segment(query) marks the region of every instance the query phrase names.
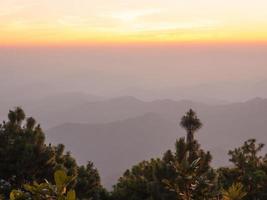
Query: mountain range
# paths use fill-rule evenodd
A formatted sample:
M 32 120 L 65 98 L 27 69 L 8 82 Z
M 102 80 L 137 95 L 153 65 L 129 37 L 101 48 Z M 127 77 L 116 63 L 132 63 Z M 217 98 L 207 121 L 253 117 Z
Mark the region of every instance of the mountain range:
M 215 167 L 225 165 L 229 165 L 227 151 L 241 145 L 246 139 L 255 138 L 260 142 L 267 143 L 266 131 L 267 117 L 267 99 L 257 98 L 245 102 L 217 105 L 210 105 L 186 100 L 178 101 L 164 99 L 166 100 L 143 101 L 130 96 L 111 99 L 101 99 L 90 101 L 86 100 L 76 104 L 72 102 L 61 107 L 54 106 L 47 110 L 47 105 L 28 109 L 31 113 L 35 113 L 41 123 L 47 125 L 44 127 L 48 142 L 55 144 L 60 143 L 65 144 L 68 151 L 71 151 L 74 156 L 80 164 L 84 164 L 89 160 L 93 161 L 100 172 L 104 185 L 110 188 L 127 168 L 145 159 L 162 156 L 167 149 L 173 149 L 176 138 L 185 137 L 185 131 L 179 127 L 179 123 L 180 119 L 187 110 L 191 108 L 195 110 L 204 125 L 202 129 L 196 133 L 196 137 L 204 149 L 211 151 L 214 158 L 212 163 Z
M 255 138 L 260 142 L 267 144 L 266 130 L 267 118 L 267 99 L 261 98 L 255 98 L 248 101 L 233 103 L 203 103 L 185 100 L 158 99 L 150 101 L 146 101 L 130 96 L 125 96 L 114 98 L 109 98 L 76 92 L 48 95 L 42 97 L 38 95 L 34 98 L 27 99 L 26 95 L 19 98 L 1 99 L 0 110 L 0 117 L 5 120 L 8 109 L 12 109 L 11 105 L 17 105 L 22 107 L 28 116 L 33 116 L 41 125 L 44 130 L 47 137 L 47 142 L 55 144 L 62 143 L 66 145 L 66 149 L 71 152 L 77 160 L 79 164 L 86 164 L 87 161 L 93 161 L 100 172 L 104 185 L 109 188 L 115 183 L 118 178 L 124 171 L 140 161 L 154 157 L 160 157 L 168 149 L 173 149 L 176 138 L 185 137 L 185 131 L 179 126 L 179 122 L 184 113 L 191 108 L 195 110 L 204 125 L 202 129 L 196 133 L 196 137 L 204 149 L 211 151 L 213 158 L 213 166 L 229 165 L 227 151 L 241 145 L 246 139 Z

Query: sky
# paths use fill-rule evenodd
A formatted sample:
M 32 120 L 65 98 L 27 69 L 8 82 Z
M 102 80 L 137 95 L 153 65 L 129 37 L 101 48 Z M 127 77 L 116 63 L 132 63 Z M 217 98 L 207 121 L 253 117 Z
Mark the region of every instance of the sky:
M 17 100 L 24 96 L 29 98 L 47 95 L 74 92 L 80 92 L 100 96 L 112 97 L 125 96 L 134 96 L 143 99 L 189 99 L 193 100 L 214 99 L 232 101 L 242 101 L 257 97 L 267 98 L 266 90 L 267 86 L 267 45 L 252 45 L 221 44 L 217 45 L 182 45 L 170 46 L 166 45 L 158 46 L 143 46 L 75 47 L 61 47 L 53 48 L 49 47 L 15 48 L 0 48 L 0 89 L 2 96 Z
M 261 0 L 198 0 L 93 0 L 0 0 L 0 91 L 13 99 L 18 99 L 19 95 L 28 96 L 64 92 L 81 92 L 103 96 L 110 96 L 131 95 L 144 98 L 180 98 L 199 99 L 198 97 L 232 100 L 243 100 L 258 96 L 267 97 L 264 90 L 267 86 L 267 0 Z
M 203 0 L 199 1 L 195 0 L 110 0 L 47 0 L 43 1 L 29 0 L 0 0 L 0 46 L 24 45 L 28 46 L 35 45 L 73 45 L 119 43 L 140 43 L 207 42 L 214 42 L 218 43 L 223 42 L 256 42 L 258 43 L 267 42 L 267 0 L 223 0 Z

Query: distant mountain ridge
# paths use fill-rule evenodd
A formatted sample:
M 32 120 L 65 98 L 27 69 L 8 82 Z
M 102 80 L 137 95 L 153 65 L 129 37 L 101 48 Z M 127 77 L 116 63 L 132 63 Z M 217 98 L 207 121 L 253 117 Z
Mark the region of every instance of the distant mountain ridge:
M 74 114 L 73 118 L 80 113 L 78 119 L 82 118 L 86 120 L 80 122 L 64 123 L 46 131 L 47 135 L 49 141 L 55 143 L 64 143 L 67 147 L 77 158 L 80 163 L 84 163 L 88 160 L 92 160 L 100 170 L 105 185 L 110 187 L 123 172 L 134 164 L 142 160 L 160 156 L 168 149 L 172 149 L 174 143 L 177 138 L 185 136 L 185 132 L 179 127 L 179 121 L 182 116 L 189 108 L 193 108 L 197 113 L 204 125 L 202 130 L 196 133 L 196 137 L 199 141 L 204 149 L 210 150 L 214 157 L 214 166 L 227 165 L 227 151 L 241 144 L 246 140 L 250 138 L 257 138 L 259 141 L 267 144 L 266 130 L 267 118 L 267 99 L 257 98 L 244 102 L 225 105 L 209 105 L 187 101 L 158 100 L 149 102 L 143 101 L 130 97 L 122 97 L 114 99 L 88 103 L 83 105 L 77 110 L 72 110 L 69 114 Z
M 81 123 L 107 123 L 111 122 L 125 119 L 139 116 L 150 112 L 159 113 L 166 113 L 163 115 L 176 114 L 175 110 L 181 110 L 185 111 L 189 107 L 196 107 L 195 105 L 201 103 L 197 103 L 190 101 L 159 100 L 149 101 L 143 101 L 133 97 L 128 96 L 124 97 L 120 97 L 111 99 L 103 99 L 96 101 L 95 100 L 91 101 L 84 99 L 77 96 L 77 100 L 75 101 L 67 99 L 62 98 L 62 102 L 53 100 L 45 100 L 43 104 L 39 103 L 32 104 L 30 105 L 26 105 L 25 111 L 33 116 L 35 116 L 46 129 L 56 126 L 60 124 L 68 122 Z

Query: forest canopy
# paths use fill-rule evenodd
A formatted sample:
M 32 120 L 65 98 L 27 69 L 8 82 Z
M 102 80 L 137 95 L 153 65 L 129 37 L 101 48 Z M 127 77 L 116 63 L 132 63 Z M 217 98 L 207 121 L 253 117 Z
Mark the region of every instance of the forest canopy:
M 8 120 L 0 123 L 0 199 L 7 199 L 16 200 L 31 199 L 35 200 L 46 199 L 75 200 L 73 199 L 109 200 L 263 200 L 267 199 L 267 155 L 262 155 L 263 144 L 259 143 L 254 139 L 249 139 L 241 146 L 229 151 L 230 168 L 224 166 L 217 168 L 211 167 L 212 157 L 211 152 L 203 150 L 195 137 L 203 125 L 196 112 L 191 109 L 185 114 L 178 124 L 185 130 L 185 137 L 179 138 L 175 141 L 174 150 L 166 150 L 162 157 L 140 162 L 124 172 L 111 191 L 107 191 L 101 184 L 100 175 L 90 160 L 86 166 L 79 166 L 70 152 L 65 152 L 64 144 L 52 145 L 46 143 L 44 131 L 34 118 L 25 116 L 24 110 L 18 107 L 8 112 Z

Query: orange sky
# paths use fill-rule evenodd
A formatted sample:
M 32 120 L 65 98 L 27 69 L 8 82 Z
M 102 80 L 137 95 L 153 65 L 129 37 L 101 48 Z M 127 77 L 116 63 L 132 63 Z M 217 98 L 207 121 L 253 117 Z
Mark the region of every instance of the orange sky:
M 96 1 L 88 0 L 48 0 L 44 1 L 28 0 L 5 0 L 0 2 L 0 45 L 4 46 L 21 45 L 46 45 L 85 44 L 128 43 L 204 42 L 267 42 L 267 0 L 237 0 L 233 1 L 205 0 L 200 1 L 190 0 L 184 0 L 180 1 L 174 0 L 137 0 L 133 1 L 117 0 L 111 0 L 107 1 L 101 0 Z

